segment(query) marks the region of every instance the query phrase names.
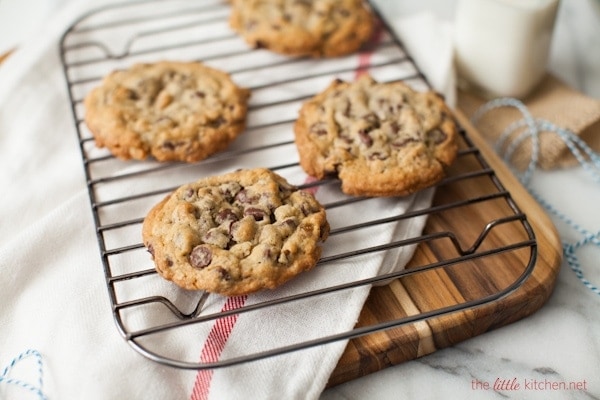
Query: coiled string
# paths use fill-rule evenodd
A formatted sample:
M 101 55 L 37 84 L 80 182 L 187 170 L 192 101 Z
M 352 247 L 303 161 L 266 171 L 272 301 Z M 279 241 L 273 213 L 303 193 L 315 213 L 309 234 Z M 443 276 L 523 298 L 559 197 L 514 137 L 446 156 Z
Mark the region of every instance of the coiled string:
M 571 269 L 582 283 L 593 292 L 600 295 L 600 288 L 585 277 L 576 252 L 586 245 L 592 245 L 600 248 L 600 231 L 594 232 L 587 230 L 560 211 L 540 196 L 531 186 L 531 179 L 538 163 L 540 147 L 539 137 L 542 132 L 552 132 L 562 139 L 581 166 L 596 184 L 600 185 L 600 155 L 592 150 L 587 144 L 571 131 L 564 129 L 545 119 L 534 118 L 522 102 L 513 98 L 499 98 L 490 101 L 479 108 L 470 120 L 476 125 L 483 115 L 494 109 L 502 107 L 514 107 L 522 113 L 523 119 L 510 124 L 501 134 L 494 148 L 512 169 L 516 176 L 533 197 L 537 201 L 550 213 L 566 224 L 579 234 L 580 239 L 573 243 L 562 242 L 564 257 Z M 531 157 L 526 169 L 522 172 L 511 166 L 511 159 L 516 149 L 528 138 L 531 139 Z M 509 139 L 520 129 L 524 129 L 508 143 Z
M 32 393 L 40 400 L 47 400 L 46 396 L 43 392 L 43 362 L 41 354 L 35 350 L 26 350 L 13 359 L 4 369 L 0 377 L 0 384 L 4 383 L 8 385 L 14 385 Z M 38 376 L 37 382 L 37 386 L 21 380 L 10 377 L 10 373 L 15 366 L 29 357 L 34 357 Z

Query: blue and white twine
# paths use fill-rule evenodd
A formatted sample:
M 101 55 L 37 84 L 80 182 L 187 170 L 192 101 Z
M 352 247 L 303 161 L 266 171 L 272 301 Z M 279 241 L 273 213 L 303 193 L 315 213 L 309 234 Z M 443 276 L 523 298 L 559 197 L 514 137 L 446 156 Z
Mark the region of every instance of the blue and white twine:
M 26 350 L 13 359 L 4 369 L 0 375 L 0 384 L 13 385 L 21 388 L 31 393 L 40 400 L 46 400 L 48 399 L 43 392 L 43 362 L 41 354 L 35 350 Z M 33 357 L 35 360 L 36 370 L 38 378 L 36 384 L 36 385 L 17 379 L 10 377 L 10 373 L 15 366 L 29 357 Z
M 547 211 L 565 223 L 580 235 L 580 239 L 573 243 L 568 243 L 563 240 L 563 253 L 566 261 L 577 277 L 584 285 L 596 294 L 600 295 L 600 288 L 585 277 L 576 252 L 583 247 L 590 244 L 600 248 L 600 231 L 590 232 L 561 212 L 540 196 L 531 186 L 530 182 L 539 160 L 540 144 L 540 133 L 545 132 L 552 132 L 563 140 L 578 162 L 595 183 L 600 185 L 600 155 L 592 150 L 587 144 L 571 131 L 564 129 L 549 121 L 533 117 L 525 105 L 519 100 L 512 98 L 500 98 L 490 101 L 479 108 L 472 118 L 472 122 L 476 125 L 483 115 L 494 109 L 502 107 L 513 107 L 521 112 L 524 118 L 509 125 L 501 134 L 494 149 L 503 157 L 507 165 L 511 166 L 511 159 L 516 149 L 527 139 L 531 138 L 531 156 L 527 168 L 522 172 L 513 168 L 514 173 L 536 201 L 540 203 Z M 517 131 L 523 130 L 507 144 L 508 141 Z

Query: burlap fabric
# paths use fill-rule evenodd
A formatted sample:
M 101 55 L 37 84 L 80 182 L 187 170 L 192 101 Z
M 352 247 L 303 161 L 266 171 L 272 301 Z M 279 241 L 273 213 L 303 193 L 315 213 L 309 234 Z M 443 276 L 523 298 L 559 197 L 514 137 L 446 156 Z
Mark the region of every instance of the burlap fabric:
M 522 100 L 534 118 L 541 118 L 549 121 L 576 134 L 597 152 L 600 151 L 600 100 L 591 98 L 572 88 L 554 76 L 548 74 L 537 89 L 527 98 Z M 564 141 L 557 135 L 551 132 L 542 132 L 539 137 L 540 148 L 538 164 L 542 169 L 550 169 L 561 168 L 576 165 L 577 163 Z M 491 142 L 496 142 L 509 125 L 524 118 L 520 111 L 512 107 L 503 107 L 494 109 L 483 115 L 477 122 L 476 126 L 479 132 Z M 457 106 L 467 117 L 471 117 L 488 100 L 460 90 L 457 97 Z M 531 143 L 529 139 L 522 142 L 513 154 L 510 162 L 519 169 L 525 169 L 531 158 Z M 524 130 L 517 130 L 507 142 L 517 137 Z

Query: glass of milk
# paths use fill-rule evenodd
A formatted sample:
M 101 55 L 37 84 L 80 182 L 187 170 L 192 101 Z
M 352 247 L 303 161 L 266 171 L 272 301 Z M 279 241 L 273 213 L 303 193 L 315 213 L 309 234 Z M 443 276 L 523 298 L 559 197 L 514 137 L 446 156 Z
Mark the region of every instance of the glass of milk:
M 559 0 L 459 0 L 457 4 L 455 26 L 455 64 L 457 68 L 459 87 L 473 91 L 487 98 L 502 97 L 524 98 L 537 86 L 545 75 L 554 24 L 558 8 Z

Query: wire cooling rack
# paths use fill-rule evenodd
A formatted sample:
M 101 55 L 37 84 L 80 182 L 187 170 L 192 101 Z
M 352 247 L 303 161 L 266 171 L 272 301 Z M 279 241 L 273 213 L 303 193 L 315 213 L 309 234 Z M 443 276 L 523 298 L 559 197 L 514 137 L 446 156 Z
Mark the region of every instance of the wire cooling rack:
M 141 241 L 141 225 L 146 212 L 168 193 L 180 185 L 217 172 L 255 166 L 267 167 L 289 177 L 299 170 L 298 160 L 278 156 L 294 146 L 291 126 L 301 103 L 325 87 L 334 78 L 350 80 L 366 69 L 379 81 L 403 80 L 418 90 L 429 88 L 424 76 L 383 21 L 373 39 L 359 54 L 332 60 L 284 57 L 261 49 L 251 49 L 228 28 L 229 5 L 220 0 L 153 0 L 113 5 L 83 15 L 66 31 L 61 41 L 60 52 L 84 167 L 103 268 L 114 318 L 121 335 L 137 351 L 155 361 L 180 368 L 201 369 L 223 367 L 366 335 L 476 307 L 503 297 L 520 287 L 531 273 L 537 256 L 537 247 L 532 227 L 465 131 L 461 131 L 458 164 L 468 159 L 468 168 L 453 168 L 446 179 L 437 185 L 437 193 L 467 185 L 482 188 L 468 197 L 437 197 L 429 208 L 353 224 L 352 215 L 368 200 L 350 197 L 325 205 L 328 211 L 349 212 L 348 225 L 332 227 L 332 235 L 348 231 L 375 229 L 382 224 L 425 216 L 430 217 L 467 213 L 470 207 L 487 207 L 500 203 L 503 212 L 482 223 L 476 236 L 465 236 L 461 229 L 445 230 L 428 225 L 421 236 L 331 254 L 320 261 L 316 268 L 326 268 L 333 263 L 356 262 L 375 253 L 411 246 L 430 245 L 442 240 L 450 251 L 437 253 L 434 259 L 406 270 L 254 303 L 230 310 L 221 310 L 222 297 L 180 290 L 158 276 Z M 96 148 L 83 120 L 84 112 L 82 98 L 109 72 L 140 62 L 150 62 L 164 59 L 197 60 L 228 72 L 238 84 L 252 90 L 247 131 L 227 150 L 197 164 L 142 162 L 125 162 L 115 159 L 105 150 Z M 361 325 L 352 330 L 308 339 L 302 342 L 209 362 L 187 359 L 177 344 L 187 330 L 205 324 L 214 324 L 241 313 L 270 313 L 288 305 L 366 285 L 375 285 L 438 269 L 448 269 L 474 259 L 492 264 L 494 255 L 513 251 L 525 252 L 519 274 L 505 287 L 449 306 L 431 309 L 416 315 Z M 496 239 L 505 224 L 517 224 L 522 233 L 519 237 Z M 335 179 L 315 182 L 291 182 L 305 189 L 325 185 L 339 185 Z

